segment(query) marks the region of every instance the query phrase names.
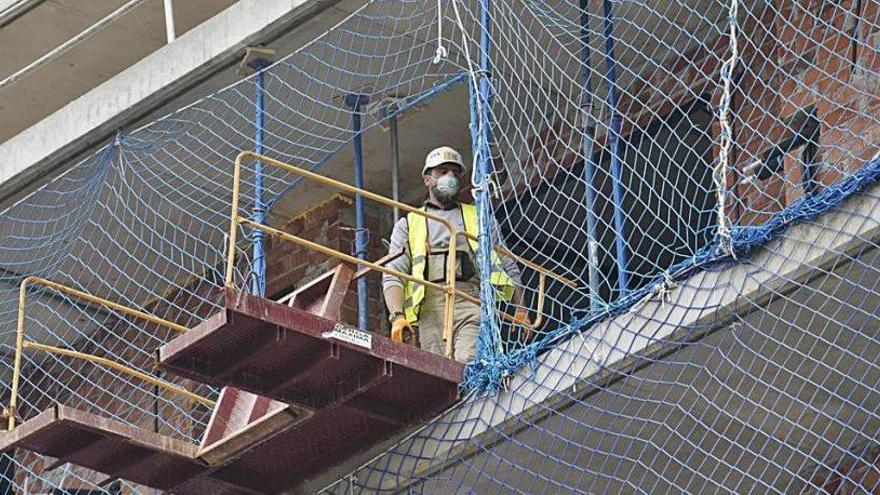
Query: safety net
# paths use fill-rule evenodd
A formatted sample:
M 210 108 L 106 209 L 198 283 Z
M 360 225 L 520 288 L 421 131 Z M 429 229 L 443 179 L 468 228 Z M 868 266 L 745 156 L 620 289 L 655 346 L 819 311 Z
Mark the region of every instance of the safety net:
M 18 424 L 62 403 L 196 445 L 202 440 L 218 389 L 155 371 L 155 350 L 222 307 L 233 196 L 240 216 L 284 230 L 293 218 L 326 195 L 299 174 L 252 159 L 243 160 L 240 191 L 233 191 L 234 162 L 246 150 L 351 183 L 353 161 L 364 159 L 365 188 L 391 196 L 387 136 L 391 120 L 401 121 L 400 153 L 410 161 L 400 173 L 405 202 L 420 204 L 421 160 L 432 147 L 449 144 L 464 153 L 470 187 L 461 197 L 475 200 L 482 234 L 497 228 L 502 243 L 480 234 L 477 264 L 484 275 L 498 269 L 491 249 L 501 246 L 520 257 L 516 296 L 506 301 L 492 277 L 481 276 L 481 320 L 476 359 L 466 366 L 459 403 L 446 412 L 306 483 L 302 490 L 332 493 L 514 493 L 685 492 L 874 493 L 880 482 L 878 309 L 880 206 L 877 108 L 880 103 L 880 3 L 873 0 L 802 1 L 676 0 L 663 1 L 597 0 L 376 0 L 339 3 L 318 19 L 333 26 L 278 61 L 253 61 L 251 76 L 137 129 L 125 129 L 0 214 L 0 310 L 4 403 Z M 137 493 L 144 488 L 123 480 L 109 484 L 101 473 L 17 449 L 0 457 L 7 493 Z M 274 241 L 246 225 L 237 226 L 231 285 L 266 295 L 308 281 L 308 277 L 272 285 Z M 360 232 L 346 232 L 380 251 L 391 225 L 387 208 L 365 242 Z M 382 323 L 378 276 L 372 274 L 373 311 Z M 529 322 L 510 323 L 517 309 L 526 309 Z M 361 139 L 367 153 L 351 151 Z M 370 330 L 387 333 L 386 322 Z

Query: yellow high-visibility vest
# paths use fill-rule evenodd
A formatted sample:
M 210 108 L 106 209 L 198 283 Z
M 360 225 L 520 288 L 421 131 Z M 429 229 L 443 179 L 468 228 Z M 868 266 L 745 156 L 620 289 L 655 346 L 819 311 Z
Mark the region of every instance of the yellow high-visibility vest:
M 411 258 L 411 276 L 424 281 L 428 250 L 428 240 L 427 217 L 414 213 L 407 213 L 409 251 Z M 492 268 L 490 280 L 496 289 L 497 298 L 504 301 L 509 301 L 513 294 L 514 288 L 514 282 L 501 267 L 501 261 L 497 254 L 493 251 L 491 255 Z M 405 300 L 404 309 L 405 315 L 410 324 L 417 324 L 420 306 L 425 296 L 425 285 L 406 280 L 404 284 L 405 294 Z M 476 207 L 472 204 L 461 204 L 460 208 L 466 232 L 479 236 L 479 227 Z M 468 238 L 471 249 L 476 254 L 478 247 L 478 241 Z

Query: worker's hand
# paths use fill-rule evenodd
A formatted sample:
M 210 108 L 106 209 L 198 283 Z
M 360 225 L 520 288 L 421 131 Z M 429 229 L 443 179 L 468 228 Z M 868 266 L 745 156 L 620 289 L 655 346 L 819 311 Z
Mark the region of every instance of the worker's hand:
M 516 325 L 520 325 L 528 327 L 531 326 L 531 322 L 528 317 L 528 310 L 524 308 L 518 307 L 515 312 L 514 319 L 513 323 Z
M 409 332 L 410 339 L 415 337 L 415 332 L 412 326 L 410 325 L 405 316 L 400 315 L 392 322 L 391 331 L 391 339 L 396 342 L 403 342 L 406 336 L 406 332 Z
M 519 306 L 515 311 L 513 323 L 516 326 L 525 328 L 525 333 L 524 338 L 527 342 L 531 337 L 532 330 L 531 327 L 531 322 L 528 317 L 528 310 Z

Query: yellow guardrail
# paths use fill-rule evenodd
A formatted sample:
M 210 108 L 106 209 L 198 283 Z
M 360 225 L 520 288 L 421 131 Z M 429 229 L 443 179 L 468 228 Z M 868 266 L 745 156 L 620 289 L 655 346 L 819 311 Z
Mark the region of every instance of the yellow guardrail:
M 349 263 L 363 266 L 382 273 L 388 274 L 444 292 L 445 296 L 444 337 L 446 341 L 446 358 L 452 358 L 454 351 L 452 333 L 452 326 L 454 319 L 454 296 L 479 304 L 479 298 L 455 290 L 456 250 L 457 244 L 454 240 L 460 235 L 476 240 L 477 236 L 456 228 L 447 219 L 369 191 L 326 177 L 287 163 L 250 151 L 243 151 L 236 157 L 234 165 L 231 210 L 231 219 L 227 260 L 226 286 L 233 287 L 234 257 L 238 226 L 244 225 L 276 237 L 342 260 Z M 360 259 L 356 257 L 274 228 L 256 223 L 238 214 L 242 161 L 247 158 L 268 164 L 321 184 L 361 196 L 367 199 L 433 220 L 445 226 L 450 233 L 450 240 L 447 256 L 447 282 L 442 284 L 426 281 L 370 261 Z M 496 247 L 496 251 L 503 256 L 507 256 L 539 272 L 538 317 L 527 328 L 534 329 L 541 325 L 544 300 L 545 277 L 549 276 L 571 287 L 578 286 L 575 282 L 518 256 L 503 248 Z M 502 312 L 502 317 L 509 321 L 515 320 L 511 315 Z
M 21 377 L 21 368 L 22 354 L 25 349 L 35 350 L 63 356 L 75 358 L 90 362 L 119 371 L 156 386 L 187 397 L 210 407 L 214 407 L 214 402 L 181 387 L 157 378 L 126 365 L 95 355 L 47 345 L 25 340 L 25 314 L 27 290 L 29 285 L 40 285 L 94 304 L 106 307 L 131 317 L 136 318 L 182 333 L 188 331 L 186 327 L 134 309 L 43 278 L 32 276 L 24 279 L 20 284 L 16 344 L 11 396 L 8 414 L 8 430 L 12 430 L 15 426 L 16 411 L 18 404 L 18 395 Z

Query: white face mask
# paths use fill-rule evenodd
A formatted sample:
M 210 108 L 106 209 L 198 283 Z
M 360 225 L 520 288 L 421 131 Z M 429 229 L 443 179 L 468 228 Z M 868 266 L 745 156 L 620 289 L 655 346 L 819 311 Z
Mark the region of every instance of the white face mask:
M 459 191 L 459 185 L 458 180 L 453 174 L 445 174 L 437 179 L 434 189 L 435 195 L 443 199 L 452 199 Z

